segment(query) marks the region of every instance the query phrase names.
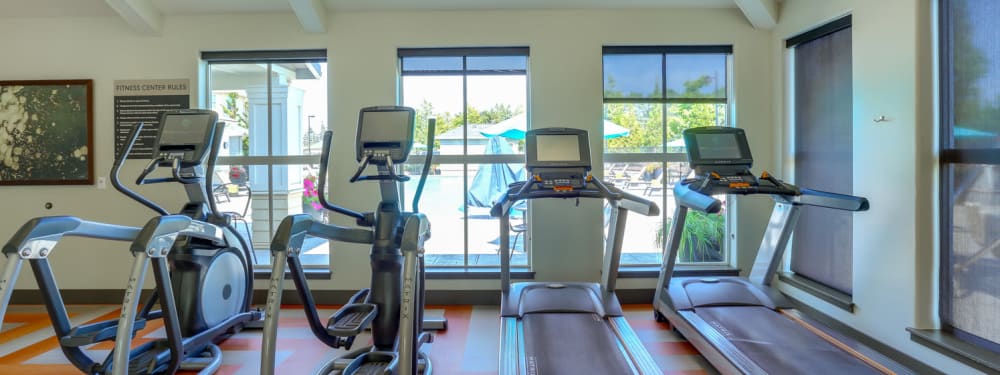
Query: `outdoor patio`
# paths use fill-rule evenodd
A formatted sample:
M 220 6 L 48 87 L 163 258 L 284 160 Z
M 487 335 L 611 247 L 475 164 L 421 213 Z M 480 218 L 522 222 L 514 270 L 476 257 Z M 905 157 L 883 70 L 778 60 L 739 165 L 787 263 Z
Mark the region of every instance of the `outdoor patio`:
M 427 266 L 462 267 L 466 265 L 463 252 L 466 240 L 462 234 L 464 226 L 468 224 L 468 266 L 497 266 L 499 262 L 499 219 L 490 217 L 486 207 L 470 207 L 467 221 L 461 206 L 461 190 L 453 191 L 461 188 L 461 176 L 430 176 L 421 211 L 427 214 L 432 223 L 432 237 L 426 244 Z M 623 241 L 622 263 L 631 264 L 659 264 L 661 255 L 660 250 L 655 243 L 655 233 L 660 224 L 660 218 L 630 214 L 626 236 Z M 248 227 L 252 228 L 252 206 L 243 213 L 249 195 L 242 189 L 217 198 L 217 206 L 220 211 L 242 213 L 247 223 L 240 222 L 234 223 L 238 232 L 246 237 Z M 318 238 L 308 238 L 301 258 L 304 265 L 325 265 L 329 260 L 329 242 Z M 524 250 L 525 233 L 518 235 L 512 231 L 510 240 L 513 248 L 512 265 L 527 266 L 528 257 Z M 663 190 L 651 192 L 645 186 L 633 185 L 626 191 L 654 200 L 659 204 Z M 255 247 L 258 265 L 270 264 L 270 250 L 260 244 L 268 240 L 256 239 L 258 243 Z M 521 223 L 523 219 L 516 215 L 512 219 L 514 225 Z M 673 206 L 669 200 L 665 209 L 672 213 Z M 276 218 L 275 228 L 282 218 Z

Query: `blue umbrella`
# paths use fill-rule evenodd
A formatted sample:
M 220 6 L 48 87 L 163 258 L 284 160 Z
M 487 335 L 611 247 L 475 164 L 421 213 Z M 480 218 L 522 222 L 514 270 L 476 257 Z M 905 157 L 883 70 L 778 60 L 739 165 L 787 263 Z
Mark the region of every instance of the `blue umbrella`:
M 491 207 L 507 190 L 509 183 L 526 179 L 523 165 L 494 163 L 481 165 L 469 187 L 469 191 L 467 195 L 467 205 L 474 207 Z M 490 136 L 484 154 L 514 154 L 512 147 L 507 141 L 497 136 Z
M 519 140 L 525 138 L 526 126 L 526 114 L 521 113 L 487 128 L 479 132 L 484 136 L 489 137 L 499 136 Z M 604 120 L 604 139 L 610 139 L 627 136 L 630 133 L 628 129 L 609 121 Z

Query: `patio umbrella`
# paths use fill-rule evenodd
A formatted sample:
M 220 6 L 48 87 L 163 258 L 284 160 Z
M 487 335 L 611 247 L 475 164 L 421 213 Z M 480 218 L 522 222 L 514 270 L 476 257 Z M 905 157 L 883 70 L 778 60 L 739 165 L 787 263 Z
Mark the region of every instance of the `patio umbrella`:
M 525 174 L 523 165 L 516 164 L 512 166 L 511 164 L 494 163 L 492 164 L 482 164 L 469 187 L 469 191 L 467 195 L 467 204 L 472 207 L 491 207 L 507 190 L 509 184 L 516 181 L 525 180 Z M 513 149 L 507 141 L 498 136 L 490 136 L 484 154 L 514 154 Z
M 480 131 L 480 133 L 487 137 L 500 136 L 512 139 L 520 140 L 525 138 L 526 126 L 527 121 L 525 113 L 521 113 Z M 609 121 L 604 120 L 604 139 L 610 139 L 627 136 L 630 133 L 628 129 Z

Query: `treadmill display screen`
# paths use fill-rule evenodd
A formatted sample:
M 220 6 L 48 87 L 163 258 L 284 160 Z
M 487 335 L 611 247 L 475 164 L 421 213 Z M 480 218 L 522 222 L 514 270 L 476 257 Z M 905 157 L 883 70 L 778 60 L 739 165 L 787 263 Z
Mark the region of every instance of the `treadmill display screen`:
M 736 134 L 723 134 L 697 134 L 696 136 L 698 151 L 702 159 L 741 159 L 743 156 L 737 140 Z
M 581 158 L 579 148 L 579 135 L 571 134 L 573 135 L 538 135 L 536 141 L 537 161 L 579 161 Z
M 684 130 L 683 135 L 689 162 L 692 167 L 709 166 L 716 168 L 727 166 L 739 168 L 751 168 L 753 161 L 746 135 L 743 129 L 731 127 L 699 127 Z

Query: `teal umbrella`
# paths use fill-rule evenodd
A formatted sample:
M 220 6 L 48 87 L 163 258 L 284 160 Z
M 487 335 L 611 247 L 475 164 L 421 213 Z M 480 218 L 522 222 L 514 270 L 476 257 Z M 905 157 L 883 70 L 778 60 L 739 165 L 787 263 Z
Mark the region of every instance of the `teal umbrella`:
M 480 131 L 481 134 L 487 137 L 501 136 L 506 138 L 519 140 L 525 138 L 526 126 L 526 114 L 521 113 Z M 609 121 L 604 120 L 604 139 L 610 139 L 627 136 L 630 133 L 628 129 Z

